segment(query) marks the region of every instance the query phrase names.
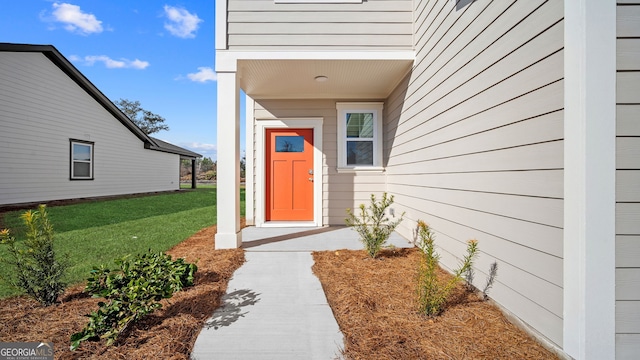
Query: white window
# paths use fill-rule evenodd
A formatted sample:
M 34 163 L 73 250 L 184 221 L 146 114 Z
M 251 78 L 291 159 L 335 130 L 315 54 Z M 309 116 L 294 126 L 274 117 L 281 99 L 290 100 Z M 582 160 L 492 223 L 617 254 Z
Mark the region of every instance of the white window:
M 383 103 L 337 103 L 337 114 L 338 118 L 337 123 L 338 145 L 338 170 L 349 171 L 361 170 L 378 171 L 383 171 L 382 156 L 382 117 Z
M 70 178 L 73 180 L 93 180 L 93 144 L 94 143 L 76 140 L 70 140 L 70 157 L 71 161 L 70 168 Z

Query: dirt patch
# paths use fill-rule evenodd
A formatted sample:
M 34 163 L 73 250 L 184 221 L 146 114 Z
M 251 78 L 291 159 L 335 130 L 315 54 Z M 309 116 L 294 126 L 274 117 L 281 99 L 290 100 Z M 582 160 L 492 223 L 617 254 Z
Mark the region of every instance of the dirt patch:
M 499 309 L 487 302 L 481 301 L 477 295 L 465 291 L 463 286 L 459 287 L 442 315 L 433 319 L 426 318 L 417 312 L 416 291 L 417 266 L 419 259 L 418 249 L 384 250 L 379 259 L 370 260 L 363 251 L 352 251 L 348 250 L 313 252 L 315 263 L 313 270 L 322 283 L 327 298 L 345 338 L 344 356 L 348 359 L 555 359 L 556 356 L 506 319 Z M 440 277 L 451 276 L 441 270 Z
M 188 359 L 194 343 L 205 322 L 219 305 L 221 296 L 225 293 L 228 282 L 234 271 L 244 263 L 244 252 L 240 249 L 214 251 L 214 237 L 216 225 L 202 230 L 167 252 L 175 258 L 183 257 L 190 262 L 197 262 L 198 268 L 195 278 L 195 285 L 175 294 L 172 298 L 162 302 L 163 307 L 133 327 L 126 338 L 116 346 L 105 347 L 103 342 L 85 342 L 74 353 L 69 350 L 70 338 L 72 334 L 78 332 L 85 326 L 87 319 L 84 315 L 96 310 L 99 299 L 92 299 L 82 292 L 83 286 L 78 286 L 68 289 L 61 297 L 61 303 L 50 307 L 42 307 L 36 302 L 24 296 L 0 300 L 0 339 L 4 342 L 33 341 L 49 341 L 54 343 L 55 359 L 147 359 L 151 358 L 166 359 Z

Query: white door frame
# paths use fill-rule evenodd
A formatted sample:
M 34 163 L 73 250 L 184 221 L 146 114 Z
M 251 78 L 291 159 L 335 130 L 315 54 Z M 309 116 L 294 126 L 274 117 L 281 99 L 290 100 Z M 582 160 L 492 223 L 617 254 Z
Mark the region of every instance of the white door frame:
M 323 182 L 322 149 L 322 140 L 323 118 L 286 118 L 288 119 L 266 120 L 260 120 L 256 119 L 256 169 L 256 185 L 255 183 L 256 194 L 255 198 L 256 202 L 255 227 L 290 227 L 294 226 L 298 227 L 302 226 L 317 227 L 323 226 L 322 221 L 322 188 Z M 314 184 L 313 188 L 314 210 L 313 221 L 297 221 L 285 222 L 281 221 L 273 222 L 265 220 L 266 191 L 266 154 L 265 149 L 267 129 L 276 129 L 278 128 L 288 128 L 313 129 L 314 155 L 313 153 L 314 169 Z

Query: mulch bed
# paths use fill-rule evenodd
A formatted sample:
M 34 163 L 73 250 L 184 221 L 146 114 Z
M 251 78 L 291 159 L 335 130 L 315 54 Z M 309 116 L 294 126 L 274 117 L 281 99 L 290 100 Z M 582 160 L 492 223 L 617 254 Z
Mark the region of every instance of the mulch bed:
M 364 251 L 352 251 L 348 250 L 315 252 L 313 271 L 319 278 L 345 339 L 344 355 L 346 359 L 552 359 L 558 358 L 507 320 L 499 309 L 460 286 L 452 297 L 443 314 L 435 318 L 428 318 L 418 313 L 416 295 L 416 280 L 419 257 L 418 249 L 384 250 L 379 259 L 369 259 Z M 443 271 L 438 275 L 444 277 L 449 275 Z
M 443 315 L 430 320 L 416 312 L 415 279 L 419 253 L 417 249 L 384 250 L 378 260 L 368 259 L 364 251 L 345 250 L 326 252 L 314 252 L 315 263 L 313 270 L 319 278 L 345 338 L 344 357 L 350 359 L 555 359 L 556 357 L 507 320 L 496 307 L 459 288 Z M 188 359 L 197 336 L 206 321 L 220 304 L 220 300 L 234 271 L 244 263 L 244 253 L 242 249 L 213 251 L 216 226 L 201 231 L 168 252 L 174 257 L 185 257 L 190 263 L 197 260 L 198 268 L 194 286 L 177 293 L 170 299 L 163 302 L 163 307 L 132 327 L 127 337 L 115 346 L 106 347 L 103 342 L 84 342 L 74 353 L 69 350 L 70 336 L 83 328 L 87 320 L 83 315 L 96 310 L 99 299 L 93 299 L 82 293 L 83 285 L 68 289 L 61 298 L 61 303 L 50 307 L 44 307 L 24 296 L 0 300 L 0 341 L 7 342 L 29 341 L 50 341 L 54 343 L 55 359 Z M 450 276 L 442 271 L 441 276 Z
M 99 299 L 92 299 L 82 292 L 83 286 L 78 286 L 68 289 L 60 299 L 62 303 L 48 307 L 43 307 L 36 302 L 24 296 L 16 297 L 0 300 L 0 341 L 7 342 L 36 341 L 54 342 L 55 359 L 151 359 L 188 359 L 194 343 L 205 322 L 219 305 L 221 296 L 225 293 L 228 282 L 234 271 L 244 263 L 244 253 L 242 249 L 213 251 L 216 226 L 202 230 L 167 252 L 175 258 L 184 257 L 190 262 L 197 261 L 198 269 L 196 273 L 194 286 L 177 293 L 172 298 L 163 301 L 163 307 L 150 315 L 137 324 L 129 331 L 128 336 L 115 346 L 106 347 L 103 342 L 83 342 L 78 350 L 71 352 L 69 348 L 71 335 L 81 330 L 87 324 L 87 319 L 84 315 L 96 310 Z

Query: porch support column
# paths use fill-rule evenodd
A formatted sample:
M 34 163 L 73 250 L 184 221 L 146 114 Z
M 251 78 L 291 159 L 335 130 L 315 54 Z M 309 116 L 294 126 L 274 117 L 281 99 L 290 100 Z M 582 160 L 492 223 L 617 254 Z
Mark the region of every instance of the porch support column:
M 196 166 L 197 158 L 193 158 L 191 161 L 191 165 L 192 181 L 192 185 L 191 183 L 192 189 L 195 189 L 197 184 L 196 170 Z
M 240 90 L 235 71 L 217 72 L 217 201 L 217 233 L 215 237 L 215 249 L 222 249 L 239 248 L 241 244 L 240 219 L 240 118 Z
M 564 156 L 564 286 L 563 349 L 572 357 L 578 359 L 615 359 L 615 185 L 616 67 L 616 1 L 586 0 L 565 0 L 564 61 L 565 85 Z

